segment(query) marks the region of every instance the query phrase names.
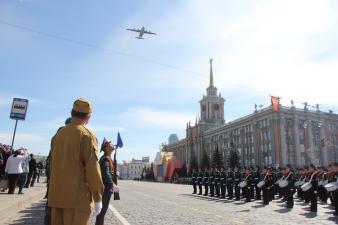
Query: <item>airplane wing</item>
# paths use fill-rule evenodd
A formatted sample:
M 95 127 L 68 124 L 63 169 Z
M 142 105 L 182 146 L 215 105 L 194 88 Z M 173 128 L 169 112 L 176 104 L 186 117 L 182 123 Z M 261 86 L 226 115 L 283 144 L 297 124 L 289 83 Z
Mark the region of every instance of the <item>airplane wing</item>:
M 141 32 L 141 30 L 139 29 L 125 29 L 127 30 L 135 32 Z
M 148 31 L 144 31 L 145 34 L 151 34 L 156 35 L 158 34 Z

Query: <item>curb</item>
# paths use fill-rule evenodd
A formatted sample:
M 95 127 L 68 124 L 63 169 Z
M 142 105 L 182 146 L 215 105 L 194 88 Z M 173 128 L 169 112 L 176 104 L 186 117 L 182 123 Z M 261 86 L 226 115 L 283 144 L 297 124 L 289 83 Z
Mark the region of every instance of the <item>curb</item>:
M 4 222 L 8 219 L 13 215 L 14 215 L 29 205 L 37 202 L 43 198 L 45 194 L 45 190 L 41 190 L 41 192 L 39 192 L 34 195 L 22 200 L 14 200 L 11 205 L 6 208 L 1 209 L 0 212 L 0 223 L 3 222 Z

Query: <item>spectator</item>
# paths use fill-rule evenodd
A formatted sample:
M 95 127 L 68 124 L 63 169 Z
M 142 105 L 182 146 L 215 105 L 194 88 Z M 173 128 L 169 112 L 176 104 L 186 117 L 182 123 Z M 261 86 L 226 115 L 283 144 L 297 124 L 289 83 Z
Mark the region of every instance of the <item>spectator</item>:
M 40 181 L 40 177 L 42 174 L 43 168 L 44 170 L 44 166 L 42 162 L 43 161 L 39 161 L 37 164 L 37 170 L 38 168 L 37 177 L 37 183 L 41 182 Z
M 33 187 L 36 179 L 37 177 L 37 165 L 35 157 L 34 159 L 34 154 L 30 154 L 29 169 L 28 179 L 25 186 L 27 189 L 29 186 Z
M 2 177 L 4 173 L 4 168 L 3 170 L 4 166 L 4 161 L 2 153 L 3 151 L 3 147 L 4 146 L 0 145 L 0 179 L 1 181 L 1 177 Z
M 2 180 L 6 180 L 6 185 L 3 186 L 2 184 L 1 189 L 2 187 L 1 191 L 4 192 L 5 192 L 5 189 L 7 189 L 7 179 L 5 173 L 5 168 L 7 160 L 11 153 L 11 147 L 7 145 L 4 145 L 0 144 L 0 181 Z
M 29 170 L 29 159 L 28 157 L 23 161 L 22 162 L 22 170 L 23 170 L 22 174 L 20 174 L 18 182 L 19 191 L 18 194 L 23 194 L 22 190 L 26 183 L 28 178 Z
M 22 149 L 19 149 L 14 152 L 14 154 L 9 157 L 6 164 L 5 171 L 8 175 L 8 185 L 9 191 L 8 189 L 8 194 L 14 194 L 15 188 L 17 184 L 19 177 L 19 175 L 23 172 L 21 163 L 28 158 L 28 152 Z

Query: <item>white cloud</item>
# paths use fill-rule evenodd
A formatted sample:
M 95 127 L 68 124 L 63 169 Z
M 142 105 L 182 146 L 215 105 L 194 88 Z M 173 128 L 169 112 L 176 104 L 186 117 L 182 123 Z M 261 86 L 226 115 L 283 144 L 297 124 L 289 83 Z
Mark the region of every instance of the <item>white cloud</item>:
M 103 125 L 94 124 L 90 124 L 89 123 L 88 128 L 94 132 L 112 132 L 123 131 L 127 131 L 127 129 L 123 127 L 115 127 Z
M 336 96 L 338 92 L 336 86 L 338 82 L 338 58 L 317 61 L 313 60 L 313 56 L 321 52 L 322 36 L 337 36 L 336 27 L 338 23 L 336 12 L 338 10 L 337 5 L 333 5 L 333 1 L 257 1 L 250 8 L 242 6 L 235 6 L 224 1 L 216 1 L 211 4 L 201 1 L 191 1 L 184 10 L 185 14 L 178 17 L 182 22 L 177 24 L 177 31 L 185 27 L 190 35 L 198 38 L 195 42 L 199 44 L 200 52 L 208 52 L 214 55 L 214 71 L 215 81 L 220 90 L 240 88 L 244 88 L 248 96 L 251 91 L 263 95 L 273 94 L 282 96 L 289 103 L 290 99 L 328 105 L 337 105 Z M 201 79 L 181 77 L 180 83 L 188 84 L 200 89 L 205 87 L 205 83 L 200 83 Z M 209 55 L 196 55 L 191 59 L 186 60 L 188 65 L 200 65 L 201 59 Z M 239 15 L 231 14 L 231 10 L 237 10 L 241 7 Z M 191 23 L 195 18 L 198 23 Z
M 25 147 L 32 144 L 37 143 L 44 141 L 44 139 L 42 135 L 38 133 L 24 132 L 26 133 L 21 132 L 17 132 L 19 133 L 16 133 L 15 142 L 15 146 L 21 146 Z M 0 131 L 0 143 L 7 144 L 11 144 L 13 135 L 13 133 L 9 132 Z
M 183 129 L 186 123 L 190 121 L 194 121 L 196 117 L 192 114 L 183 112 L 179 113 L 173 110 L 169 111 L 162 110 L 146 107 L 137 107 L 135 108 L 131 108 L 125 113 L 121 115 L 121 119 L 126 122 L 130 126 L 135 126 L 147 128 L 152 128 L 154 127 L 158 129 L 176 129 L 181 127 Z
M 112 34 L 105 45 L 111 47 L 120 46 L 146 58 L 150 55 L 158 55 L 158 60 L 200 73 L 194 75 L 187 73 L 185 77 L 169 68 L 160 72 L 160 77 L 156 80 L 146 72 L 141 79 L 146 87 L 154 89 L 158 86 L 162 86 L 166 83 L 175 90 L 185 88 L 191 91 L 204 90 L 206 84 L 208 72 L 208 60 L 209 56 L 214 56 L 214 67 L 215 81 L 220 90 L 228 89 L 245 88 L 248 95 L 252 92 L 267 96 L 273 94 L 281 96 L 288 102 L 292 99 L 298 101 L 305 101 L 330 105 L 338 105 L 334 96 L 338 94 L 336 87 L 338 70 L 338 58 L 321 61 L 314 61 L 312 56 L 322 52 L 322 36 L 337 33 L 336 28 L 338 22 L 336 14 L 337 6 L 331 1 L 304 0 L 296 1 L 291 0 L 281 1 L 250 1 L 247 7 L 246 2 L 214 1 L 212 3 L 201 0 L 194 0 L 186 2 L 176 11 L 163 13 L 162 17 L 154 22 L 147 21 L 158 31 L 159 36 L 143 43 L 131 41 L 125 36 L 129 33 Z M 175 59 L 167 58 L 171 56 L 161 53 L 173 51 L 177 51 Z M 130 21 L 149 12 L 144 11 L 130 17 Z M 182 49 L 192 52 L 184 58 L 180 55 Z M 100 56 L 97 60 L 105 64 L 110 63 L 102 61 Z M 98 69 L 107 68 L 100 63 Z M 141 54 L 146 48 L 148 54 Z M 330 46 L 325 47 L 330 50 Z

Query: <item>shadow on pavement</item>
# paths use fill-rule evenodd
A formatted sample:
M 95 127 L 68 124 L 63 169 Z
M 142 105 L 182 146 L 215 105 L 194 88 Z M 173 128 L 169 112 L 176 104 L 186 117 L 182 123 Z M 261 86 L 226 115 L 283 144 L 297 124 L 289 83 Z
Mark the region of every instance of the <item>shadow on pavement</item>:
M 317 216 L 317 213 L 315 212 L 309 212 L 305 213 L 299 214 L 305 216 L 307 218 L 313 218 Z
M 329 217 L 328 220 L 329 220 L 336 223 L 337 224 L 338 224 L 338 220 L 337 216 L 331 216 L 333 217 Z
M 250 207 L 254 208 L 262 208 L 266 206 L 267 205 L 261 204 L 252 206 Z
M 45 202 L 38 202 L 40 203 L 35 203 L 30 206 L 30 207 L 20 211 L 19 214 L 20 214 L 19 219 L 15 220 L 10 224 L 15 225 L 25 225 L 30 224 L 39 225 L 43 225 L 44 217 L 44 210 Z
M 274 210 L 275 212 L 282 213 L 286 213 L 291 212 L 292 209 L 290 208 L 281 208 L 283 209 Z

